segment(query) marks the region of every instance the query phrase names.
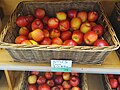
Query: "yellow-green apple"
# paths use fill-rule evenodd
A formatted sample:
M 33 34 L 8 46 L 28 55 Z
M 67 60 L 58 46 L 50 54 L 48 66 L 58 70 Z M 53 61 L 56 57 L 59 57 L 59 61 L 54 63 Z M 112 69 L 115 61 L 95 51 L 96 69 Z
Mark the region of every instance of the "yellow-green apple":
M 50 35 L 48 30 L 46 29 L 43 30 L 44 36 L 45 37 L 49 37 Z
M 80 87 L 76 86 L 77 87 L 72 87 L 72 89 L 70 90 L 81 90 Z
M 28 83 L 31 84 L 35 84 L 37 80 L 37 76 L 35 75 L 32 75 L 28 76 Z
M 83 23 L 84 22 L 87 21 L 87 12 L 85 11 L 80 11 L 82 12 L 78 12 L 77 17 L 79 17 Z
M 40 45 L 50 45 L 51 43 L 51 39 L 49 37 L 45 37 L 40 43 Z
M 43 40 L 44 36 L 44 34 L 42 30 L 38 29 L 34 30 L 33 30 L 31 34 L 33 40 L 36 40 L 34 41 L 39 42 Z
M 69 80 L 70 78 L 70 73 L 66 72 L 64 72 L 63 75 L 63 79 L 65 80 Z
M 19 35 L 28 36 L 29 32 L 28 28 L 24 27 L 21 27 L 19 30 Z
M 69 22 L 68 20 L 62 20 L 64 21 L 60 21 L 59 26 L 60 31 L 65 31 L 69 30 L 70 27 Z
M 52 38 L 52 39 L 56 37 L 60 37 L 60 31 L 56 29 L 52 29 L 54 30 L 51 30 L 50 34 L 50 38 Z
M 33 45 L 31 41 L 29 40 L 25 40 L 21 42 L 21 44 L 28 45 Z
M 55 84 L 62 84 L 63 80 L 63 77 L 61 76 L 57 76 L 54 78 Z
M 31 26 L 32 30 L 41 29 L 43 29 L 43 24 L 40 19 L 36 19 L 32 22 Z
M 48 21 L 48 27 L 52 29 L 53 29 L 57 28 L 59 24 L 59 20 L 56 18 L 50 18 Z
M 72 40 L 73 40 L 78 44 L 80 45 L 83 41 L 83 33 L 78 30 L 77 30 L 73 32 L 72 36 Z
M 69 89 L 70 90 L 71 86 L 69 79 L 68 81 L 63 81 L 62 85 L 64 89 Z
M 102 39 L 98 39 L 94 42 L 94 46 L 101 46 L 99 47 L 108 46 L 109 45 L 107 41 Z
M 58 37 L 56 37 L 52 39 L 52 44 L 62 45 L 63 43 L 63 41 Z
M 98 18 L 98 13 L 95 11 L 90 11 L 88 14 L 88 21 L 96 21 Z
M 34 40 L 29 40 L 32 44 L 33 45 L 40 45 Z
M 87 45 L 91 45 L 98 39 L 98 35 L 93 31 L 88 31 L 90 32 L 85 33 L 84 37 L 84 41 Z
M 65 40 L 63 44 L 63 45 L 68 46 L 77 46 L 77 44 L 74 40 L 70 39 L 71 40 Z
M 75 76 L 71 76 L 70 78 L 70 82 L 71 86 L 78 86 L 80 83 L 80 79 L 79 78 Z
M 90 23 L 89 22 L 85 22 L 81 25 L 80 30 L 81 32 L 85 34 L 86 32 L 91 31 L 92 28 Z
M 76 17 L 77 15 L 77 10 L 73 9 L 69 9 L 71 10 L 68 10 L 67 14 L 70 19 Z
M 35 8 L 35 14 L 36 18 L 42 19 L 45 15 L 45 10 L 41 8 L 37 8 L 36 10 Z
M 72 29 L 74 30 L 78 30 L 80 27 L 81 23 L 82 23 L 80 18 L 76 17 L 74 19 L 73 17 L 70 23 Z
M 19 37 L 18 35 L 15 39 L 15 43 L 17 44 L 21 44 L 21 42 L 24 42 L 22 41 L 29 39 L 25 36 L 21 35 Z
M 99 24 L 100 25 L 96 25 L 92 28 L 92 32 L 93 30 L 97 35 L 98 33 L 99 38 L 100 37 L 102 36 L 104 31 L 103 26 Z
M 56 16 L 60 21 L 65 20 L 66 20 L 67 16 L 68 15 L 64 12 L 58 12 L 57 11 Z
M 69 31 L 63 31 L 61 34 L 61 38 L 63 41 L 71 39 L 72 34 L 71 31 L 67 30 Z

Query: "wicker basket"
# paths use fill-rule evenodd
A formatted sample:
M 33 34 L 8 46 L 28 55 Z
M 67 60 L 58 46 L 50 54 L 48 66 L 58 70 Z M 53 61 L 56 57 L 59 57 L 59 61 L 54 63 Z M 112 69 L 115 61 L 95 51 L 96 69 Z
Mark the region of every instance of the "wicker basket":
M 28 85 L 28 81 L 27 83 L 28 79 L 27 81 L 28 78 L 27 78 L 30 74 L 30 72 L 24 72 L 24 74 L 21 78 L 21 83 L 19 85 L 19 89 L 17 90 L 29 90 L 27 89 Z M 78 86 L 82 89 L 80 90 L 88 90 L 87 77 L 87 75 L 85 74 L 80 74 L 80 77 L 79 75 L 81 82 L 80 80 L 81 84 Z
M 72 60 L 73 63 L 92 64 L 101 64 L 104 60 L 107 55 L 112 51 L 118 49 L 119 45 L 119 42 L 114 31 L 112 27 L 109 23 L 108 19 L 107 19 L 103 9 L 101 3 L 93 0 L 94 1 L 81 1 L 77 0 L 73 1 L 67 0 L 68 1 L 52 2 L 23 2 L 19 3 L 19 4 L 11 16 L 9 21 L 6 26 L 5 26 L 3 31 L 0 36 L 0 48 L 5 48 L 16 62 L 27 62 L 42 63 L 51 62 L 49 61 L 53 59 L 57 60 L 61 59 L 62 60 Z M 98 23 L 102 24 L 105 28 L 106 32 L 103 37 L 104 39 L 108 41 L 110 46 L 103 47 L 87 46 L 61 46 L 43 45 L 45 46 L 40 45 L 36 45 L 30 46 L 24 45 L 14 44 L 14 41 L 17 35 L 18 35 L 18 31 L 19 27 L 15 24 L 16 18 L 21 15 L 23 15 L 34 14 L 34 10 L 37 8 L 44 8 L 49 16 L 51 16 L 55 15 L 55 12 L 62 11 L 66 11 L 70 9 L 76 9 L 80 11 L 82 10 L 89 11 L 93 10 L 98 12 L 99 14 Z

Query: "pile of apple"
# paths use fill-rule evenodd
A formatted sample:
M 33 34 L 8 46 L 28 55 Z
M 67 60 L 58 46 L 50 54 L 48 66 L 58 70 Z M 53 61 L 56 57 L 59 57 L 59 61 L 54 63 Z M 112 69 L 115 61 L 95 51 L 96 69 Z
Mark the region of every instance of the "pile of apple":
M 30 75 L 28 77 L 28 89 L 26 90 L 81 90 L 80 87 L 81 80 L 80 79 L 80 75 L 77 73 L 60 72 L 43 72 L 45 73 L 36 71 L 31 71 Z
M 70 46 L 85 45 L 104 46 L 108 46 L 108 45 L 107 41 L 106 41 L 101 38 L 104 32 L 104 28 L 101 24 L 97 24 L 96 21 L 98 20 L 99 16 L 97 12 L 95 11 L 90 11 L 88 12 L 84 11 L 80 11 L 73 9 L 68 10 L 67 12 L 63 12 L 61 11 L 56 13 L 55 17 L 51 17 L 47 16 L 45 10 L 40 8 L 36 8 L 34 12 L 34 15 L 21 16 L 17 17 L 16 22 L 17 26 L 19 26 L 20 27 L 19 32 L 19 36 L 16 37 L 15 42 L 17 44 L 36 45 L 61 45 Z
M 110 84 L 111 88 L 116 90 L 120 90 L 120 75 L 108 74 L 107 74 Z

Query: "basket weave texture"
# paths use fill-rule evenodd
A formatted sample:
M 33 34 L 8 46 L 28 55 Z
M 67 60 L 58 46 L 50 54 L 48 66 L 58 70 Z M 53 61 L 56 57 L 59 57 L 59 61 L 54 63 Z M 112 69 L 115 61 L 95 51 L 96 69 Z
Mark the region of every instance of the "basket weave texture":
M 94 1 L 71 1 L 67 0 L 69 1 L 51 2 L 23 2 L 19 3 L 19 4 L 11 16 L 9 21 L 6 26 L 5 26 L 3 31 L 0 35 L 0 48 L 5 48 L 9 53 L 11 55 L 15 62 L 27 62 L 42 63 L 47 62 L 47 63 L 54 59 L 57 60 L 61 59 L 62 60 L 73 60 L 71 61 L 75 63 L 90 64 L 101 64 L 104 60 L 107 55 L 112 51 L 118 49 L 119 45 L 119 42 L 113 29 L 108 20 L 100 2 Z M 17 37 L 19 28 L 16 24 L 15 22 L 17 17 L 21 15 L 23 15 L 34 14 L 34 10 L 37 8 L 42 8 L 46 10 L 47 15 L 54 17 L 55 13 L 59 11 L 65 11 L 65 12 L 70 9 L 76 9 L 80 11 L 84 11 L 82 10 L 89 11 L 97 11 L 99 14 L 98 23 L 102 24 L 105 28 L 106 31 L 103 37 L 104 39 L 108 41 L 110 46 L 103 47 L 87 46 L 63 46 L 41 45 L 36 45 L 30 46 L 24 45 L 14 44 L 15 38 Z

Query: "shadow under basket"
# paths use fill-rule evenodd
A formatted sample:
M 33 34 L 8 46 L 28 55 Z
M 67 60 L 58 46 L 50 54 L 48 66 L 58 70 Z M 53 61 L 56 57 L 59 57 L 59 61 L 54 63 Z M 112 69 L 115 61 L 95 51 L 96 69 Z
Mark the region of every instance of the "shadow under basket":
M 116 35 L 105 14 L 102 6 L 100 2 L 94 1 L 76 1 L 72 0 L 74 1 L 69 1 L 51 2 L 20 2 L 19 4 L 11 16 L 9 21 L 6 26 L 5 26 L 3 31 L 0 36 L 0 40 L 1 40 L 0 44 L 0 48 L 5 48 L 9 53 L 12 57 L 15 62 L 24 62 L 43 63 L 48 63 L 52 60 L 72 60 L 73 63 L 90 64 L 101 64 L 104 60 L 107 55 L 111 52 L 119 48 L 119 41 L 116 36 Z M 88 11 L 86 12 L 93 11 L 97 11 L 99 15 L 99 17 L 96 23 L 98 23 L 104 26 L 105 30 L 103 37 L 109 44 L 109 46 L 102 47 L 92 46 L 64 46 L 40 45 L 30 45 L 32 46 L 18 44 L 14 44 L 15 38 L 17 37 L 19 28 L 16 24 L 15 22 L 17 17 L 21 15 L 26 15 L 30 14 L 34 15 L 34 10 L 37 8 L 41 8 L 45 9 L 47 15 L 53 17 L 55 17 L 55 13 L 59 11 L 63 11 L 65 12 L 70 9 L 76 9 L 79 11 Z

